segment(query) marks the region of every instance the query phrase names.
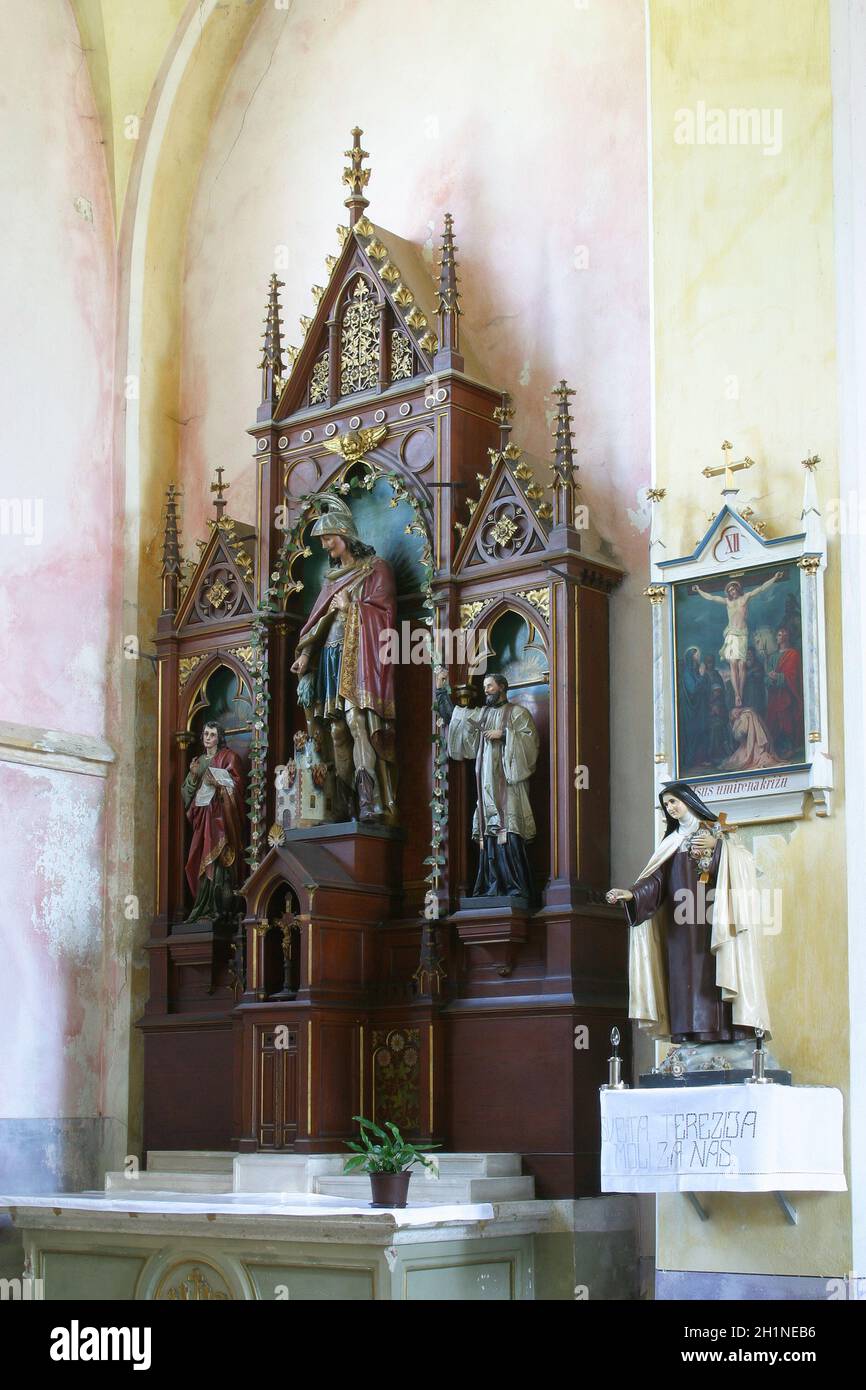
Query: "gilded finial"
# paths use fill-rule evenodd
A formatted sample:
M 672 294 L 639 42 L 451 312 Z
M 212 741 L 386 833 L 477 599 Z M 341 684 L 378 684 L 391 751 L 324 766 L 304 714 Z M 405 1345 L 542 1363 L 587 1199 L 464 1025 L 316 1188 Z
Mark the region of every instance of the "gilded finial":
M 216 510 L 217 522 L 221 520 L 227 505 L 223 494 L 228 489 L 229 485 L 223 482 L 223 477 L 224 469 L 222 465 L 216 466 L 216 480 L 211 483 L 210 487 L 210 491 L 216 494 L 214 501 L 214 505 Z
M 493 417 L 500 427 L 500 439 L 499 452 L 504 452 L 509 443 L 512 428 L 511 421 L 514 417 L 516 412 L 511 403 L 511 398 L 509 392 L 503 392 L 501 398 L 501 404 L 493 410 Z
M 350 150 L 345 151 L 346 158 L 350 160 L 350 164 L 344 169 L 342 181 L 350 190 L 349 195 L 344 204 L 349 210 L 351 227 L 356 224 L 369 204 L 369 200 L 364 196 L 363 191 L 369 183 L 371 169 L 362 167 L 363 160 L 370 155 L 361 146 L 360 140 L 363 132 L 358 126 L 352 129 L 353 144 Z

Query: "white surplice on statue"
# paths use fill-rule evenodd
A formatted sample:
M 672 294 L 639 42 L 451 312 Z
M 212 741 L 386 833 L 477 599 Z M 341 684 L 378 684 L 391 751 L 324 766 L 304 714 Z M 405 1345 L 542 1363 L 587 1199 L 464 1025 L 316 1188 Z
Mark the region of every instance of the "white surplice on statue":
M 847 1191 L 843 1163 L 843 1105 L 841 1092 L 836 1088 L 745 1084 L 601 1091 L 601 1192 L 746 1192 Z

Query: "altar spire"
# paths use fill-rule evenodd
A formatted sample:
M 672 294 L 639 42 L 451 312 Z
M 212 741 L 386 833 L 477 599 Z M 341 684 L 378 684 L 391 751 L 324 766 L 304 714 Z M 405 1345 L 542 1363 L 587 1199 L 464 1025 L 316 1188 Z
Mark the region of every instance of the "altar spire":
M 282 343 L 282 323 L 279 290 L 284 287 L 284 282 L 280 282 L 275 272 L 270 275 L 268 299 L 260 367 L 262 374 L 262 389 L 261 404 L 270 408 L 277 403 L 282 387 L 285 368 Z
M 361 147 L 360 140 L 363 132 L 358 126 L 352 129 L 353 144 L 350 150 L 345 151 L 345 157 L 352 162 L 344 169 L 342 182 L 348 186 L 350 193 L 344 204 L 349 211 L 350 226 L 355 226 L 369 205 L 369 200 L 364 196 L 363 191 L 369 183 L 371 172 L 370 168 L 363 168 L 362 163 L 365 158 L 369 158 L 369 153 Z
M 453 228 L 453 216 L 446 212 L 442 240 L 439 284 L 437 294 L 438 336 L 439 344 L 434 365 L 456 367 L 459 371 L 463 366 L 463 359 L 459 352 L 459 319 L 462 314 L 460 305 Z
M 501 403 L 493 412 L 493 416 L 499 426 L 500 432 L 500 439 L 499 452 L 504 453 L 509 444 L 513 426 L 511 422 L 515 415 L 515 410 L 511 403 L 511 394 L 504 390 L 501 395 Z
M 174 484 L 170 482 L 166 495 L 166 508 L 163 549 L 162 584 L 162 614 L 173 614 L 177 611 L 182 563 L 179 542 L 177 503 L 178 494 Z
M 577 466 L 574 460 L 572 424 L 568 398 L 576 393 L 563 378 L 552 393 L 558 400 L 556 428 L 554 434 L 555 447 L 553 451 L 554 460 L 552 465 L 553 479 L 553 526 L 573 527 L 574 523 L 576 493 L 580 486 L 574 478 Z
M 223 482 L 224 467 L 220 465 L 215 468 L 216 480 L 210 483 L 210 491 L 216 495 L 214 499 L 214 506 L 216 510 L 217 524 L 221 520 L 225 511 L 227 504 L 224 498 L 224 493 L 230 485 Z

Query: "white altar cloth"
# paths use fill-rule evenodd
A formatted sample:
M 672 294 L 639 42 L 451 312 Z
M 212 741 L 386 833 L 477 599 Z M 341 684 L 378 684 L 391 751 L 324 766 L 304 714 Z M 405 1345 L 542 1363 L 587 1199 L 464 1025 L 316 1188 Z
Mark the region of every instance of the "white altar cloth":
M 601 1091 L 601 1192 L 753 1192 L 847 1191 L 843 1163 L 843 1106 L 841 1092 L 833 1087 L 735 1084 Z
M 96 1191 L 79 1193 L 17 1196 L 0 1194 L 0 1210 L 6 1209 L 18 1215 L 23 1211 L 36 1218 L 41 1210 L 59 1216 L 73 1213 L 174 1216 L 299 1218 L 315 1221 L 330 1218 L 331 1229 L 339 1230 L 341 1225 L 362 1223 L 371 1229 L 378 1227 L 396 1230 L 494 1221 L 496 1214 L 491 1203 L 448 1205 L 415 1205 L 404 1208 L 378 1208 L 337 1197 L 303 1193 L 244 1193 L 194 1194 L 155 1190 L 136 1195 L 132 1184 L 130 1193 Z

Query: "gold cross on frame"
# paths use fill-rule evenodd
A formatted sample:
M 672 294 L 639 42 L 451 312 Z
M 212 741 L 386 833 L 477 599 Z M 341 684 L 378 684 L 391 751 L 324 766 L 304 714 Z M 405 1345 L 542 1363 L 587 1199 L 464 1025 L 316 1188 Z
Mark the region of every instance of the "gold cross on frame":
M 735 472 L 747 469 L 753 466 L 755 461 L 746 455 L 743 460 L 731 463 L 730 456 L 733 446 L 729 441 L 723 441 L 721 446 L 723 454 L 723 464 L 716 467 L 705 467 L 702 471 L 704 476 L 709 478 L 724 475 L 724 482 L 723 493 L 730 491 L 736 491 L 734 476 Z

